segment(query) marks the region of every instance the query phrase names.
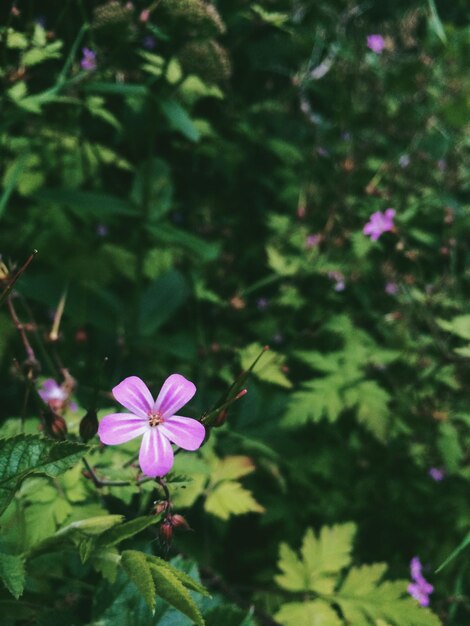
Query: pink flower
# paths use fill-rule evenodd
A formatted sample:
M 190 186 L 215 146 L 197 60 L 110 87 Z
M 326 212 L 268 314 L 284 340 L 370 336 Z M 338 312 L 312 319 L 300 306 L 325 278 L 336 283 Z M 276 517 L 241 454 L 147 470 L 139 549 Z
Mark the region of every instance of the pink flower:
M 395 295 L 398 293 L 399 289 L 397 283 L 396 283 L 392 281 L 386 283 L 385 288 L 385 292 L 389 295 Z
M 96 52 L 88 48 L 83 48 L 82 51 L 83 56 L 81 60 L 80 64 L 83 69 L 87 71 L 94 71 L 97 67 L 96 56 Z
M 368 223 L 363 227 L 363 233 L 370 236 L 373 241 L 377 240 L 384 232 L 391 231 L 394 229 L 394 218 L 396 211 L 392 208 L 387 208 L 384 213 L 377 211 L 371 215 Z
M 143 473 L 151 477 L 163 476 L 171 470 L 174 457 L 171 442 L 186 450 L 197 450 L 201 445 L 205 436 L 205 428 L 199 421 L 174 414 L 195 395 L 196 389 L 194 384 L 179 374 L 172 374 L 165 381 L 155 401 L 148 388 L 142 380 L 135 376 L 128 377 L 111 390 L 116 400 L 131 413 L 116 413 L 105 416 L 99 425 L 98 434 L 102 443 L 109 445 L 119 445 L 142 435 L 139 459 L 139 463 Z
M 317 247 L 321 240 L 321 235 L 319 234 L 311 234 L 307 236 L 306 241 L 306 247 L 308 248 L 312 248 Z
M 413 557 L 410 563 L 410 571 L 413 582 L 409 584 L 407 589 L 409 594 L 418 601 L 421 606 L 429 606 L 429 595 L 434 591 L 434 587 L 426 581 L 422 574 L 422 566 L 419 557 Z
M 443 480 L 445 476 L 445 472 L 441 469 L 436 467 L 431 467 L 428 472 L 429 475 L 434 481 L 439 482 Z
M 382 35 L 378 34 L 372 34 L 367 36 L 367 45 L 373 52 L 377 54 L 381 54 L 385 46 L 385 41 Z
M 43 401 L 47 404 L 54 408 L 58 405 L 62 406 L 68 398 L 68 393 L 53 379 L 47 379 L 42 383 L 42 387 L 37 391 Z

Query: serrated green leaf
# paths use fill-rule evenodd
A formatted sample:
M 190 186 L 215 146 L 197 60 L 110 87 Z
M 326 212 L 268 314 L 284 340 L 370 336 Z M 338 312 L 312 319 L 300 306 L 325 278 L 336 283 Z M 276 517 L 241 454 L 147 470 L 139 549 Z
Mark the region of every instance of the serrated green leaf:
M 235 455 L 217 459 L 210 476 L 210 482 L 214 485 L 225 480 L 235 480 L 251 473 L 255 470 L 255 465 L 250 457 L 239 455 Z
M 226 521 L 232 515 L 239 515 L 251 512 L 261 513 L 265 510 L 254 498 L 250 491 L 244 488 L 240 483 L 232 481 L 224 481 L 216 486 L 208 495 L 204 505 L 205 511 Z
M 374 381 L 364 381 L 351 389 L 357 399 L 352 404 L 357 404 L 357 416 L 359 423 L 363 424 L 375 437 L 381 441 L 385 441 L 388 433 L 390 412 L 388 406 L 391 397 L 387 392 Z M 348 400 L 347 392 L 344 397 Z
M 342 626 L 343 622 L 338 615 L 325 601 L 319 600 L 303 602 L 294 602 L 283 604 L 280 609 L 275 615 L 275 619 L 284 626 Z M 355 623 L 354 626 L 360 626 Z
M 127 550 L 122 553 L 121 563 L 129 578 L 138 588 L 149 608 L 153 611 L 155 607 L 156 599 L 156 593 L 154 580 L 151 569 L 152 566 L 148 563 L 144 553 L 133 550 Z
M 82 458 L 89 448 L 83 444 L 68 442 L 57 442 L 33 435 L 19 435 L 12 438 L 0 440 L 0 514 L 5 510 L 14 494 L 25 478 L 35 473 L 40 473 L 48 476 L 55 477 L 66 471 Z
M 24 559 L 22 556 L 0 553 L 0 578 L 10 593 L 17 599 L 22 595 L 26 576 L 24 565 Z
M 268 351 L 262 362 L 253 369 L 253 373 L 261 380 L 267 382 L 286 388 L 291 388 L 292 384 L 282 371 L 285 360 L 284 356 L 272 350 Z M 242 370 L 248 370 L 263 349 L 261 345 L 257 343 L 253 343 L 240 350 L 240 359 Z
M 316 591 L 320 593 L 332 593 L 338 573 L 350 563 L 351 557 L 352 544 L 356 529 L 355 525 L 350 523 L 329 527 L 323 526 L 317 538 L 312 529 L 308 529 L 304 537 L 300 553 L 300 560 L 288 546 L 281 544 L 278 566 L 283 573 L 275 578 L 278 585 L 291 591 Z
M 382 619 L 397 626 L 440 626 L 441 622 L 435 614 L 421 606 L 407 594 L 408 581 L 379 582 L 388 567 L 384 564 L 379 563 L 351 569 L 348 574 L 341 588 L 335 595 L 333 601 L 340 606 L 342 612 L 347 620 L 353 624 L 374 624 L 375 620 Z
M 441 319 L 436 320 L 437 324 L 444 330 L 457 336 L 463 339 L 470 340 L 470 314 L 466 314 L 464 315 L 460 315 L 453 318 L 449 321 Z
M 149 565 L 157 594 L 171 605 L 194 621 L 197 626 L 204 626 L 204 620 L 196 604 L 183 584 L 168 567 L 153 563 Z
M 199 593 L 204 596 L 211 597 L 209 593 L 205 587 L 183 571 L 175 567 L 166 561 L 153 555 L 147 555 L 147 559 L 150 563 L 162 568 L 167 568 L 173 575 L 177 577 L 184 586 L 190 590 Z

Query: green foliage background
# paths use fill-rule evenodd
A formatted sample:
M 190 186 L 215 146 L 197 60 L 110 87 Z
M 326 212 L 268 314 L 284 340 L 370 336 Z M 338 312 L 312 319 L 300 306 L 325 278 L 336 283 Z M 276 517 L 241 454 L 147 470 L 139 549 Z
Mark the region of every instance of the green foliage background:
M 469 515 L 470 370 L 469 251 L 470 220 L 469 103 L 470 13 L 466 1 L 367 2 L 287 0 L 234 1 L 170 0 L 143 2 L 32 1 L 1 4 L 0 135 L 1 182 L 0 213 L 1 290 L 34 248 L 40 252 L 16 285 L 12 300 L 41 367 L 32 367 L 5 303 L 0 311 L 0 564 L 2 624 L 178 624 L 374 626 L 463 625 L 469 618 L 468 558 L 464 551 L 438 574 L 433 573 L 467 534 Z M 187 411 L 195 418 L 210 410 L 242 370 L 249 368 L 265 343 L 270 345 L 248 380 L 248 390 L 199 453 L 179 455 L 167 482 L 176 510 L 183 512 L 194 532 L 176 532 L 169 563 L 158 539 L 159 516 L 152 515 L 155 485 L 136 482 L 135 442 L 105 450 L 97 441 L 79 443 L 79 419 L 97 402 L 100 417 L 114 410 L 110 389 L 127 375 L 140 375 L 155 393 L 168 374 L 177 371 L 195 382 L 199 391 Z M 42 407 L 35 392 L 46 378 L 61 379 L 64 366 L 78 383 L 64 416 L 71 441 L 59 443 L 40 435 Z M 435 589 L 428 611 L 406 594 L 410 559 L 418 554 Z M 372 212 L 396 209 L 395 229 L 374 243 L 361 232 Z M 83 471 L 83 455 L 102 478 L 132 481 L 127 487 L 96 487 Z M 51 322 L 63 294 L 67 296 L 58 341 L 51 341 Z M 386 46 L 380 55 L 366 47 L 369 34 L 382 34 Z M 85 46 L 96 53 L 96 69 L 85 69 L 80 64 Z M 428 472 L 433 467 L 444 471 L 443 481 L 433 481 Z

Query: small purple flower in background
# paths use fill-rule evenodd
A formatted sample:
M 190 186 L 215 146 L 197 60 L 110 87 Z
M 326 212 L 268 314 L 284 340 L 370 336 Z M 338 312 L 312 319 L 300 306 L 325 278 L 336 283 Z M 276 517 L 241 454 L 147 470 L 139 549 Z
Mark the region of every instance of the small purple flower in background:
M 152 50 L 155 49 L 157 43 L 155 38 L 151 35 L 148 35 L 143 38 L 142 43 L 143 47 L 148 50 Z
M 408 167 L 411 161 L 411 160 L 408 154 L 402 154 L 399 159 L 399 163 L 400 167 L 404 169 Z
M 53 379 L 46 379 L 42 384 L 42 385 L 38 392 L 42 400 L 46 403 L 52 406 L 58 404 L 62 405 L 66 401 L 68 397 L 68 393 Z
M 433 467 L 429 469 L 428 474 L 433 480 L 437 482 L 441 482 L 444 479 L 445 475 L 445 471 L 441 469 L 436 467 Z
M 259 310 L 264 310 L 269 307 L 269 303 L 267 299 L 263 297 L 262 297 L 257 300 L 256 305 Z
M 307 248 L 313 248 L 317 246 L 320 243 L 321 239 L 321 235 L 317 234 L 312 234 L 307 236 L 306 240 L 306 244 L 305 244 Z
M 343 141 L 347 142 L 351 141 L 351 133 L 348 131 L 342 133 L 341 137 Z
M 150 11 L 149 9 L 146 9 L 142 10 L 139 16 L 139 20 L 141 23 L 145 23 L 149 20 L 150 16 Z
M 407 589 L 409 594 L 418 601 L 421 606 L 429 606 L 429 595 L 434 591 L 434 587 L 426 581 L 422 574 L 422 565 L 418 557 L 413 557 L 410 563 L 410 571 L 413 582 L 409 584 Z
M 281 344 L 284 340 L 284 336 L 280 333 L 276 333 L 272 338 L 272 341 L 277 344 Z
M 96 57 L 96 53 L 87 47 L 82 49 L 83 56 L 80 63 L 82 69 L 89 71 L 93 71 L 97 68 Z
M 317 152 L 319 156 L 324 157 L 330 156 L 329 155 L 329 151 L 323 147 L 322 148 L 321 146 L 317 148 Z
M 395 295 L 397 294 L 399 290 L 398 286 L 395 282 L 391 281 L 386 283 L 385 288 L 385 292 L 389 295 Z
M 105 224 L 98 224 L 96 228 L 96 234 L 100 237 L 104 237 L 108 236 L 109 232 L 109 229 L 107 225 Z
M 139 456 L 139 463 L 143 473 L 151 477 L 164 476 L 171 470 L 174 458 L 171 442 L 186 450 L 197 450 L 201 445 L 205 436 L 205 428 L 199 421 L 174 414 L 194 396 L 196 389 L 194 384 L 179 374 L 172 374 L 165 381 L 155 401 L 143 380 L 135 376 L 128 377 L 111 390 L 115 399 L 131 413 L 110 414 L 104 417 L 99 426 L 98 433 L 101 442 L 108 445 L 119 445 L 142 435 L 142 439 Z
M 367 45 L 370 50 L 377 54 L 381 54 L 385 46 L 385 41 L 382 35 L 378 34 L 372 34 L 367 36 Z
M 439 159 L 437 162 L 437 166 L 439 170 L 440 171 L 442 172 L 446 170 L 447 168 L 447 163 L 445 159 Z
M 385 232 L 394 230 L 394 217 L 396 213 L 394 209 L 388 207 L 384 213 L 377 211 L 371 215 L 368 223 L 363 227 L 363 233 L 370 236 L 371 240 L 375 241 Z
M 329 272 L 328 273 L 328 278 L 335 281 L 335 284 L 334 289 L 336 292 L 340 292 L 344 291 L 346 285 L 344 277 L 342 273 L 338 271 L 331 271 Z

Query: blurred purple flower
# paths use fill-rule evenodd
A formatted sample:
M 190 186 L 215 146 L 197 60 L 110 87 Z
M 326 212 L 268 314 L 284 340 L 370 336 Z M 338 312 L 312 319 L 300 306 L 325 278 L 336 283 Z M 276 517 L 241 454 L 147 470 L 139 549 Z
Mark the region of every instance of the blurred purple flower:
M 426 581 L 422 574 L 422 565 L 418 557 L 413 557 L 410 563 L 410 571 L 413 582 L 409 584 L 407 589 L 409 594 L 418 601 L 421 606 L 429 606 L 429 595 L 434 591 L 434 587 Z
M 147 50 L 151 50 L 155 49 L 157 43 L 155 38 L 151 35 L 148 35 L 143 38 L 142 43 L 143 47 L 147 49 Z
M 317 152 L 320 156 L 325 157 L 329 156 L 329 151 L 323 147 L 319 146 L 321 147 L 317 148 Z
M 346 131 L 342 133 L 341 137 L 343 141 L 348 142 L 351 140 L 351 133 L 348 131 Z
M 346 286 L 346 285 L 344 277 L 342 273 L 338 271 L 332 271 L 328 272 L 328 278 L 334 281 L 335 281 L 335 283 L 334 290 L 338 292 L 343 292 Z
M 96 57 L 96 52 L 95 52 L 88 48 L 83 48 L 82 50 L 83 56 L 80 63 L 82 69 L 89 71 L 93 71 L 97 68 Z
M 178 374 L 173 374 L 165 380 L 156 400 L 152 395 L 145 383 L 136 376 L 127 377 L 112 390 L 114 398 L 130 412 L 126 413 L 116 413 L 105 416 L 99 424 L 98 434 L 102 443 L 109 445 L 118 445 L 142 436 L 139 457 L 139 463 L 143 473 L 151 477 L 164 476 L 171 470 L 174 458 L 171 442 L 186 450 L 195 450 L 200 447 L 205 437 L 205 428 L 202 423 L 193 419 L 176 414 L 194 396 L 196 389 L 195 384 Z
M 434 481 L 439 482 L 443 480 L 445 476 L 445 471 L 439 468 L 435 467 L 431 467 L 428 472 L 428 474 Z
M 411 160 L 408 154 L 402 154 L 399 159 L 399 163 L 400 167 L 404 169 L 408 167 L 410 163 Z
M 367 36 L 367 45 L 373 52 L 377 54 L 381 54 L 385 46 L 385 41 L 382 35 L 378 34 L 372 34 Z
M 394 217 L 396 213 L 393 208 L 387 208 L 384 213 L 377 211 L 371 215 L 368 223 L 363 227 L 363 233 L 370 236 L 371 240 L 375 241 L 385 232 L 393 230 L 394 226 Z
M 284 336 L 280 333 L 277 333 L 273 336 L 272 341 L 277 344 L 281 344 L 284 340 Z
M 447 163 L 445 159 L 440 159 L 437 161 L 437 165 L 438 169 L 442 172 L 445 171 L 447 167 Z
M 317 234 L 312 234 L 307 236 L 306 241 L 306 246 L 307 248 L 311 248 L 315 247 L 320 243 L 321 239 L 321 235 Z
M 53 379 L 46 379 L 42 384 L 42 385 L 38 392 L 42 400 L 47 404 L 59 402 L 62 403 L 67 399 L 68 395 L 66 391 Z
M 109 229 L 107 225 L 105 224 L 98 224 L 96 228 L 96 234 L 100 237 L 106 237 L 109 233 Z
M 399 289 L 397 284 L 395 282 L 391 281 L 386 283 L 385 288 L 385 292 L 389 295 L 395 295 L 397 294 Z
M 266 298 L 262 297 L 257 300 L 256 305 L 259 310 L 265 310 L 269 305 L 268 301 Z

